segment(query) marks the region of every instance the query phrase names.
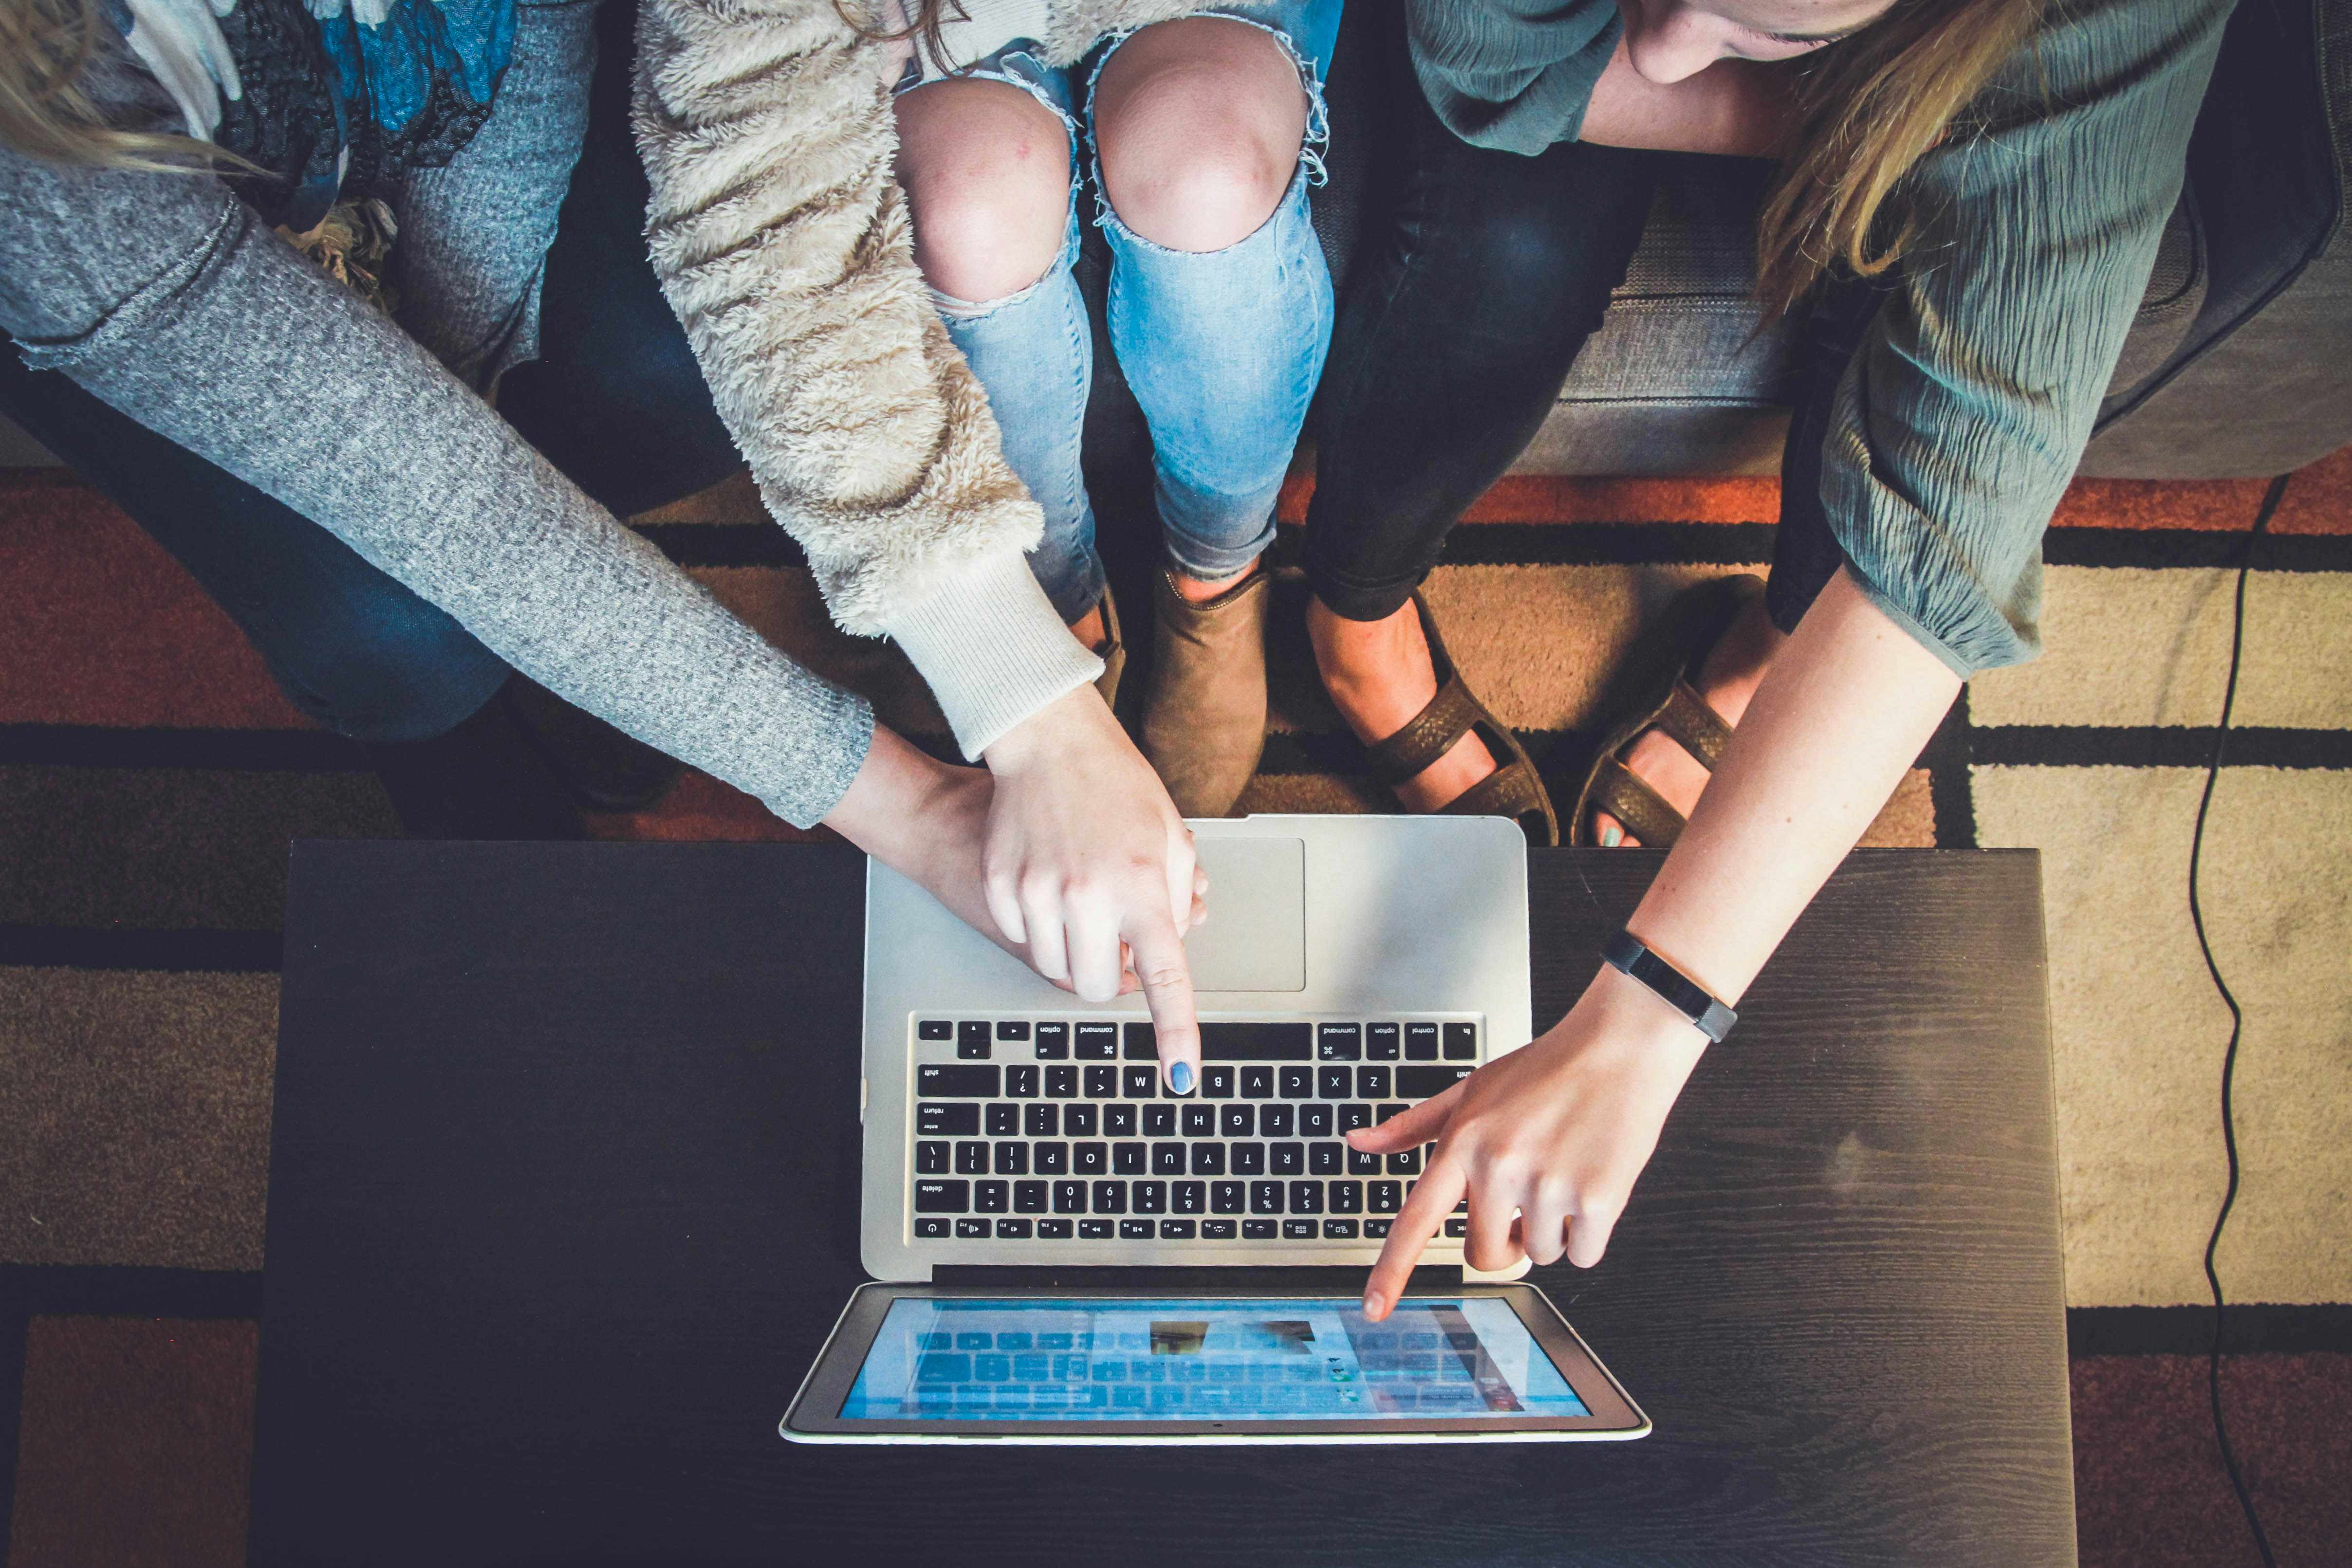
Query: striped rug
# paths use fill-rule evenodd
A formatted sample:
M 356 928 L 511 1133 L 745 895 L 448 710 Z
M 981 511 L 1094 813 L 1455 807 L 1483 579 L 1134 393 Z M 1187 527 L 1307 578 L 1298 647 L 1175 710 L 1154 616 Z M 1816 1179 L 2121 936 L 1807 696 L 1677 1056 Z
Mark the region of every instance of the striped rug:
M 79 482 L 46 470 L 0 470 L 0 1530 L 12 1568 L 241 1563 L 285 847 L 291 837 L 390 834 L 391 810 L 351 745 L 306 726 L 230 624 L 146 538 Z M 2252 1562 L 2203 1412 L 2200 1251 L 2222 1180 L 2215 1089 L 2227 1019 L 2205 977 L 2184 903 L 2189 836 L 2227 666 L 2231 588 L 2263 483 L 2078 483 L 2047 538 L 2047 656 L 1975 683 L 1870 833 L 1871 844 L 2041 847 L 2051 933 L 2080 1511 L 2084 1562 L 2153 1567 Z M 2254 564 L 2235 733 L 2207 836 L 2205 904 L 2218 957 L 2248 1009 L 2237 1106 L 2246 1184 L 2220 1265 L 2236 1301 L 2228 1388 L 2236 1437 L 2283 1563 L 2352 1562 L 2352 452 L 2297 474 Z M 1566 789 L 1590 758 L 1611 666 L 1642 622 L 1685 582 L 1769 560 L 1772 482 L 1508 479 L 1455 532 L 1428 591 L 1463 673 Z M 662 548 L 783 648 L 872 695 L 887 721 L 940 746 L 941 721 L 903 659 L 831 631 L 799 559 L 739 480 L 639 520 Z M 1383 804 L 1316 685 L 1292 614 L 1274 647 L 1276 724 L 1245 808 L 1345 811 Z M 611 838 L 799 837 L 726 786 L 690 775 L 656 810 L 596 823 Z

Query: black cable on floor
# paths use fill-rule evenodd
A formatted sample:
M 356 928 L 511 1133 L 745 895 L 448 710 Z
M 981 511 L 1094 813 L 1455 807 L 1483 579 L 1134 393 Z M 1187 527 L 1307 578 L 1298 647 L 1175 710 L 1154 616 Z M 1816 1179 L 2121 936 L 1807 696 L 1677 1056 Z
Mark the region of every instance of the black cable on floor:
M 2209 1355 L 2209 1387 L 2213 1427 L 2230 1479 L 2265 1568 L 2276 1568 L 2276 1561 L 2229 1437 L 2221 1391 L 2221 1371 L 2226 1304 L 2215 1261 L 2218 1246 L 2240 1188 L 2241 1169 L 2232 1110 L 2234 1069 L 2242 1030 L 2242 1011 L 2220 971 L 2207 936 L 2199 894 L 2199 873 L 2207 818 L 2222 763 L 2241 669 L 2246 589 L 2257 541 L 2265 534 L 2288 486 L 2289 476 L 2280 476 L 2270 484 L 2247 539 L 2237 574 L 2231 655 L 2223 704 L 2195 821 L 2189 873 L 2189 902 L 2193 925 L 2211 980 L 2233 1020 L 2223 1062 L 2221 1085 L 2221 1127 L 2228 1167 L 2228 1182 L 2204 1253 L 2203 1263 L 2214 1306 L 2214 1322 Z

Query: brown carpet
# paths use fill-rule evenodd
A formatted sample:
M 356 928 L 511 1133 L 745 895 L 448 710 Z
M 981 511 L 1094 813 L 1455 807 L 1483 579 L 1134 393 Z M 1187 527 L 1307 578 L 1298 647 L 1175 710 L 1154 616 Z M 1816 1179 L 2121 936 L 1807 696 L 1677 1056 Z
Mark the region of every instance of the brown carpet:
M 0 1497 L 11 1564 L 225 1563 L 241 1560 L 285 842 L 291 837 L 389 833 L 389 809 L 351 747 L 305 727 L 225 617 L 133 527 L 70 477 L 0 473 Z M 2252 1563 L 2207 1425 L 2198 1333 L 2163 1310 L 2204 1299 L 2197 1260 L 2221 1176 L 2212 1092 L 2226 1023 L 2202 976 L 2182 901 L 2189 826 L 2226 664 L 2230 570 L 2261 483 L 2078 484 L 2048 538 L 2051 649 L 2039 664 L 1978 681 L 1872 832 L 1873 843 L 2041 846 L 2050 909 L 2069 1295 L 2091 1333 L 2074 1367 L 2077 1479 L 2084 1561 L 2099 1565 Z M 2210 828 L 2207 899 L 2221 960 L 2249 1006 L 2239 1108 L 2248 1180 L 2222 1268 L 2257 1324 L 2316 1302 L 2294 1345 L 2229 1358 L 2230 1409 L 2284 1563 L 2352 1563 L 2352 453 L 2297 476 L 2253 577 L 2240 725 Z M 1460 664 L 1559 785 L 1576 777 L 1604 720 L 1608 668 L 1646 618 L 1685 581 L 1769 560 L 1770 480 L 1511 480 L 1496 487 L 1455 535 L 1429 590 Z M 940 716 L 896 652 L 833 632 L 796 554 L 737 481 L 641 520 L 651 538 L 782 647 L 874 695 L 887 719 L 938 745 Z M 1276 643 L 1275 733 L 1244 805 L 1260 810 L 1383 809 L 1286 628 Z M 738 791 L 691 775 L 655 810 L 598 821 L 611 838 L 798 838 Z

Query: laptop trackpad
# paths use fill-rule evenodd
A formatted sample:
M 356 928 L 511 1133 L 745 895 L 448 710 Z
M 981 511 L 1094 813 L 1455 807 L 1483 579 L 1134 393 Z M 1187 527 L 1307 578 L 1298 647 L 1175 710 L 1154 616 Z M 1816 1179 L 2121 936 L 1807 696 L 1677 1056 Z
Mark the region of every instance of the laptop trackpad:
M 1304 844 L 1297 837 L 1204 837 L 1197 841 L 1198 860 L 1209 876 L 1209 919 L 1188 937 L 1186 945 L 1196 990 L 1221 992 L 1297 992 L 1304 989 Z

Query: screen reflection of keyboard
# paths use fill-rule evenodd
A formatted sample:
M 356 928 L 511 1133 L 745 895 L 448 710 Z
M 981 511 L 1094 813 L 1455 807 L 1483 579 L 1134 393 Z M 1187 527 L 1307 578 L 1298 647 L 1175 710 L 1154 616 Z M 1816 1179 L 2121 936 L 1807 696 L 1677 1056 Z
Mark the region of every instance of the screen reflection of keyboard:
M 1356 1151 L 1342 1140 L 1348 1131 L 1382 1123 L 1465 1077 L 1480 1059 L 1477 1024 L 1455 1020 L 1380 1019 L 1305 1022 L 1203 1022 L 1202 1082 L 1195 1095 L 1172 1097 L 1162 1083 L 1150 1023 L 927 1017 L 918 1019 L 912 1234 L 932 1239 L 1359 1241 L 1384 1238 L 1423 1166 L 1425 1145 L 1381 1155 Z M 1444 1224 L 1449 1237 L 1465 1233 L 1459 1210 Z
M 1385 1415 L 1405 1410 L 1476 1416 L 1518 1407 L 1507 1393 L 1495 1397 L 1473 1377 L 1460 1350 L 1450 1352 L 1436 1333 L 1374 1333 L 1363 1336 L 1356 1366 L 1319 1359 L 1205 1354 L 1167 1356 L 1069 1350 L 1067 1334 L 998 1333 L 931 1333 L 917 1355 L 911 1398 L 919 1409 L 936 1413 L 951 1408 L 992 1411 L 1145 1413 L 1169 1419 L 1197 1414 L 1308 1416 Z M 1469 1355 L 1478 1352 L 1475 1335 L 1469 1335 Z

